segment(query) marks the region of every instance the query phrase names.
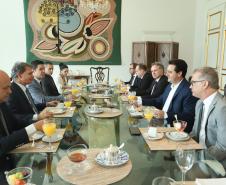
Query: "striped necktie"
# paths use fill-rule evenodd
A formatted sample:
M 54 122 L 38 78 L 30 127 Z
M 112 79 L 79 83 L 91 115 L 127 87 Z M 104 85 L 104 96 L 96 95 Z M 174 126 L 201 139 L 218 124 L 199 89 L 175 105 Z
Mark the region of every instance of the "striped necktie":
M 3 127 L 3 129 L 8 137 L 9 134 L 10 136 L 9 131 L 7 127 L 5 119 L 1 109 L 0 110 L 0 125 L 4 126 Z
M 32 108 L 35 113 L 36 114 L 40 113 L 39 112 L 36 107 L 32 97 L 28 89 L 26 87 L 26 91 L 25 91 L 28 98 L 28 100 Z

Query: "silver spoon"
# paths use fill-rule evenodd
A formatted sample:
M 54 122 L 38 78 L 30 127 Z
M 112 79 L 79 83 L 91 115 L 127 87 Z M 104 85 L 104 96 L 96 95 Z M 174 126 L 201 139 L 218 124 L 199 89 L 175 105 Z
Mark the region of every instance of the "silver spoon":
M 35 140 L 33 136 L 32 138 L 32 143 L 31 147 L 35 147 Z
M 123 148 L 125 144 L 123 142 L 118 148 L 119 150 Z

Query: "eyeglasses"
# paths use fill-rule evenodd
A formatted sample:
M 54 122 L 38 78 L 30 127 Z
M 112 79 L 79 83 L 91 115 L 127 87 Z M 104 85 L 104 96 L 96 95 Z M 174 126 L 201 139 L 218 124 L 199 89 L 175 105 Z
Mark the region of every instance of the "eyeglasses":
M 206 81 L 205 80 L 201 80 L 193 81 L 193 79 L 190 83 L 192 87 L 195 83 Z

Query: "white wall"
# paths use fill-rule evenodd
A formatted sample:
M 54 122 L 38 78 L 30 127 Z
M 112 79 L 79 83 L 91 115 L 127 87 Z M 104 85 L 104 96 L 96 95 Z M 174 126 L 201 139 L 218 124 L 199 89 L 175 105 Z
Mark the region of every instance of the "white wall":
M 205 65 L 205 43 L 207 28 L 207 14 L 209 9 L 212 9 L 221 4 L 226 2 L 226 0 L 198 0 L 196 6 L 196 12 L 195 33 L 194 52 L 194 57 L 193 68 L 197 68 Z
M 150 31 L 166 31 L 175 32 L 172 40 L 180 43 L 179 53 L 179 57 L 185 59 L 189 65 L 189 72 L 192 70 L 194 51 L 195 27 L 196 3 L 203 0 L 169 0 L 122 0 L 121 39 L 122 66 L 110 66 L 111 70 L 110 75 L 112 80 L 117 77 L 125 80 L 129 78 L 128 70 L 128 66 L 131 61 L 132 55 L 132 41 L 142 41 L 150 36 L 144 35 Z M 1 43 L 0 47 L 1 57 L 0 69 L 10 72 L 12 66 L 15 61 L 25 61 L 26 57 L 26 50 L 23 7 L 23 0 L 18 1 L 5 1 L 1 6 L 0 16 L 2 17 L 2 21 L 0 35 Z M 76 66 L 69 66 L 73 70 L 78 70 L 83 71 L 88 74 L 89 66 Z M 55 76 L 58 72 L 58 67 L 55 67 Z M 163 41 L 164 37 L 162 37 Z

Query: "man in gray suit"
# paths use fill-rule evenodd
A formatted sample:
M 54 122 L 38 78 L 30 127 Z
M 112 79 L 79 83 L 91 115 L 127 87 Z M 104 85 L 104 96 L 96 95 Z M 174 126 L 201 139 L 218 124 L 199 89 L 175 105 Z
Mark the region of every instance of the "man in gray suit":
M 193 96 L 200 98 L 196 105 L 195 114 L 195 121 L 192 132 L 189 134 L 194 138 L 201 144 L 208 149 L 209 153 L 215 157 L 219 160 L 226 159 L 226 102 L 223 97 L 218 91 L 219 87 L 219 81 L 217 72 L 213 68 L 207 67 L 203 67 L 205 68 L 196 69 L 192 75 L 191 86 Z
M 31 95 L 34 100 L 35 104 L 44 103 L 45 103 L 56 100 L 57 101 L 63 101 L 64 99 L 65 98 L 61 95 L 57 96 L 49 96 L 45 95 L 44 90 L 43 92 L 42 84 L 41 80 L 45 77 L 45 69 L 44 62 L 37 60 L 33 61 L 31 63 L 33 70 L 34 79 L 31 84 L 28 85 L 28 88 Z

